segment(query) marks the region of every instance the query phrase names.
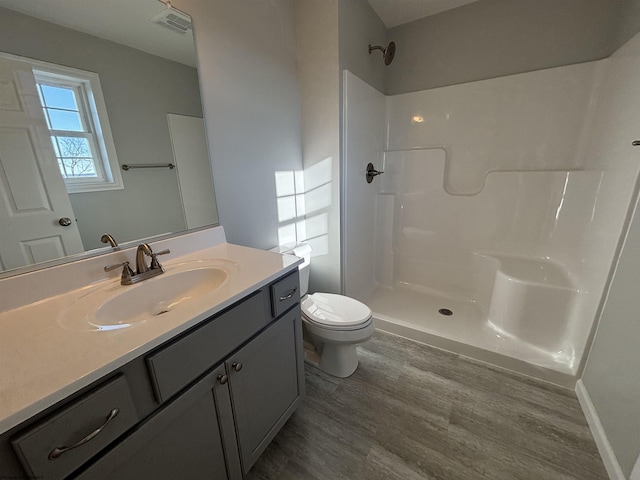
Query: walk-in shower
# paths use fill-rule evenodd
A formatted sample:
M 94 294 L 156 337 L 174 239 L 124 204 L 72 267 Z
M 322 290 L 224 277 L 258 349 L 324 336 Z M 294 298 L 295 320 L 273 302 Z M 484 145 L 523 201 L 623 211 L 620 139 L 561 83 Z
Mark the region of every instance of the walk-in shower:
M 637 150 L 632 145 L 634 132 L 628 118 L 640 120 L 628 101 L 629 95 L 639 95 L 635 83 L 640 77 L 640 55 L 625 54 L 599 61 L 386 97 L 349 72 L 345 72 L 343 271 L 345 293 L 370 305 L 379 328 L 569 385 L 579 369 L 604 290 L 638 176 Z M 367 163 L 385 174 L 366 181 Z

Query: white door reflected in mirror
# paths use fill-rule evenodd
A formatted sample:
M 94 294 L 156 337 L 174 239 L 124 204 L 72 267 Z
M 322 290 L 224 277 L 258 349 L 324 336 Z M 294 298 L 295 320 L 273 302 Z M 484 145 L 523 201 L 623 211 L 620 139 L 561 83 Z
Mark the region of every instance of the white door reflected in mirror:
M 0 57 L 0 180 L 4 194 L 0 198 L 0 268 L 9 269 L 53 259 L 83 251 L 83 246 L 64 183 L 59 172 L 43 111 L 40 104 L 34 76 L 28 64 Z

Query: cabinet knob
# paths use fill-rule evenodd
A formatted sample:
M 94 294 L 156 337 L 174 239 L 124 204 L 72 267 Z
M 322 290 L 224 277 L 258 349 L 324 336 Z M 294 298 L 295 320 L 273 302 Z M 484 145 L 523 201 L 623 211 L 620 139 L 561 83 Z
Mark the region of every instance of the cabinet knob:
M 227 383 L 228 381 L 228 375 L 224 374 L 220 374 L 217 377 L 218 382 L 223 385 Z
M 239 372 L 242 368 L 243 367 L 242 363 L 238 362 L 233 362 L 232 364 L 232 368 L 237 372 Z

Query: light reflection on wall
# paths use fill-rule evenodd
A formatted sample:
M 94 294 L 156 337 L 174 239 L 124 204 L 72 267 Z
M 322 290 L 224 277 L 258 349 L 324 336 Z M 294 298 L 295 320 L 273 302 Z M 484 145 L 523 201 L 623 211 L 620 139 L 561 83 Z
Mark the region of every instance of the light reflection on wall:
M 332 171 L 332 157 L 329 157 L 301 171 L 275 171 L 276 198 L 278 215 L 278 241 L 280 245 L 302 242 L 308 242 L 313 248 L 312 256 L 329 255 L 329 223 L 328 210 L 331 205 Z

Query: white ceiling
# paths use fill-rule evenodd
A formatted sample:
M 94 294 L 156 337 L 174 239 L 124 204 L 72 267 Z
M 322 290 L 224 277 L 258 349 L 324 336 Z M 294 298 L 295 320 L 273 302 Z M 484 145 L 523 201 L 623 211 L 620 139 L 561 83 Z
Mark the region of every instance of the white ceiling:
M 191 66 L 197 66 L 192 34 L 181 35 L 148 20 L 168 7 L 158 0 L 110 0 L 106 1 L 86 0 L 0 0 L 0 6 L 106 39 Z
M 370 5 L 382 20 L 387 28 L 391 28 L 400 25 L 428 16 L 432 15 L 478 1 L 476 0 L 368 0 Z

